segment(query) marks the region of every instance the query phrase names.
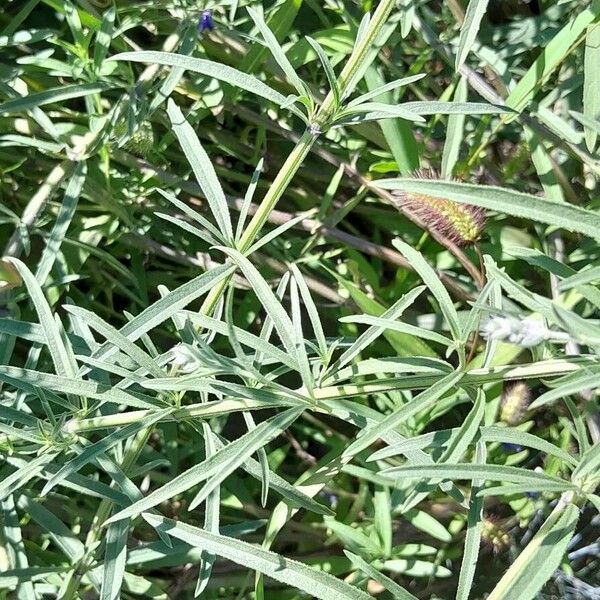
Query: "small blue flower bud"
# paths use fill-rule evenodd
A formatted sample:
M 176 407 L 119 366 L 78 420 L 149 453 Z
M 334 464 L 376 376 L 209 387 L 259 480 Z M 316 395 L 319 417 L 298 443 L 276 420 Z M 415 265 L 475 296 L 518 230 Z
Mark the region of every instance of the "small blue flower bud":
M 205 31 L 212 31 L 214 28 L 214 23 L 213 23 L 211 10 L 204 10 L 201 14 L 198 23 L 197 28 L 199 33 L 203 33 Z

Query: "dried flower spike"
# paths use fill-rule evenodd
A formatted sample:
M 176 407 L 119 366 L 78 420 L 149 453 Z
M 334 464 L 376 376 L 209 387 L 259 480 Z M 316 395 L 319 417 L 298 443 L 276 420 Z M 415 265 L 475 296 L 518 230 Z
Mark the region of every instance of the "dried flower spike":
M 517 425 L 522 422 L 531 400 L 531 392 L 529 386 L 524 382 L 515 382 L 506 385 L 503 390 L 501 398 L 500 409 L 500 420 L 505 423 L 512 426 Z
M 394 191 L 393 195 L 397 202 L 398 209 L 405 210 L 420 219 L 427 228 L 443 236 L 459 246 L 469 245 L 477 241 L 480 237 L 485 224 L 485 213 L 484 209 L 467 204 L 460 204 L 447 199 L 422 194 L 399 191 Z M 440 176 L 433 170 L 419 170 L 414 173 L 415 178 L 437 180 Z

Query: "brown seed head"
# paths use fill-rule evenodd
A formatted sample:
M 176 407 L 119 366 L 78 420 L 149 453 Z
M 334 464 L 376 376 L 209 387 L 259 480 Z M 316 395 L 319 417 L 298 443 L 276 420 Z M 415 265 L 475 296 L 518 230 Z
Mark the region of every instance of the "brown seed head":
M 440 234 L 451 241 L 460 246 L 472 244 L 479 239 L 485 225 L 485 213 L 484 209 L 467 204 L 460 204 L 447 199 L 416 193 L 400 191 L 394 191 L 393 195 L 396 201 L 397 207 L 414 215 L 420 219 L 428 229 Z M 415 178 L 437 180 L 440 176 L 433 170 L 419 170 L 414 173 Z

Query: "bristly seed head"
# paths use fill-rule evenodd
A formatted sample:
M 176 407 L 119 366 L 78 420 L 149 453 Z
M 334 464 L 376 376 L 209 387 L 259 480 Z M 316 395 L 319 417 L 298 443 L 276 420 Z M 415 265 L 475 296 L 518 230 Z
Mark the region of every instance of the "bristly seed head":
M 531 400 L 531 391 L 528 385 L 523 381 L 517 381 L 507 384 L 504 388 L 502 392 L 500 407 L 500 420 L 505 423 L 512 426 L 518 425 L 523 421 Z
M 408 211 L 420 219 L 430 230 L 438 233 L 458 245 L 463 246 L 476 242 L 480 237 L 485 225 L 485 213 L 484 209 L 467 204 L 460 204 L 447 199 L 409 192 L 399 191 L 394 191 L 393 195 L 397 201 L 398 208 Z M 433 170 L 419 170 L 414 173 L 414 178 L 437 180 L 441 177 Z

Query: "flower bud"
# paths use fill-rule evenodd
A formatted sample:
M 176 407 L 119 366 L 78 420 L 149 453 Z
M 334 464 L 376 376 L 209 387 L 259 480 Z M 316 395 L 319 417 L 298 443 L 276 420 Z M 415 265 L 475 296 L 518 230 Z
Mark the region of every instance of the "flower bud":
M 497 518 L 491 516 L 487 516 L 482 519 L 481 528 L 481 542 L 493 550 L 494 554 L 498 553 L 509 546 L 510 540 L 508 533 L 502 528 Z
M 556 341 L 561 341 L 564 336 L 561 332 L 553 332 L 548 329 L 542 321 L 531 319 L 527 319 L 521 320 L 515 317 L 492 316 L 484 322 L 481 328 L 481 334 L 486 339 L 498 340 L 527 347 L 533 347 L 547 340 Z
M 205 31 L 212 31 L 214 28 L 214 24 L 212 18 L 212 14 L 211 10 L 204 10 L 201 14 L 198 22 L 197 27 L 199 33 L 203 33 Z
M 182 373 L 187 374 L 192 372 L 199 368 L 201 364 L 200 358 L 192 345 L 181 343 L 171 349 L 171 353 L 172 357 L 169 363 L 174 366 L 176 370 Z

